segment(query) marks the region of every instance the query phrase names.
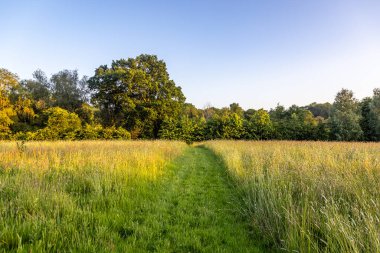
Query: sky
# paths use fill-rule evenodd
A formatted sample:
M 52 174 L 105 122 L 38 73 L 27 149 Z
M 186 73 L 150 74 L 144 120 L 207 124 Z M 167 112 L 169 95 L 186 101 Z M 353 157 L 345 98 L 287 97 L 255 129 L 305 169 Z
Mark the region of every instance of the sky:
M 64 69 L 77 69 L 81 75 L 93 76 L 95 68 L 121 58 L 135 57 L 141 54 L 154 54 L 166 62 L 170 76 L 182 89 L 189 102 L 200 108 L 211 105 L 221 108 L 237 101 L 244 109 L 273 108 L 278 104 L 289 106 L 293 104 L 306 105 L 315 102 L 333 102 L 336 93 L 343 88 L 351 89 L 358 99 L 372 95 L 372 90 L 380 85 L 380 1 L 376 0 L 255 0 L 247 1 L 184 0 L 180 1 L 160 0 L 123 1 L 73 0 L 0 0 L 0 66 L 18 74 L 21 79 L 31 78 L 34 70 L 41 69 L 50 75 Z

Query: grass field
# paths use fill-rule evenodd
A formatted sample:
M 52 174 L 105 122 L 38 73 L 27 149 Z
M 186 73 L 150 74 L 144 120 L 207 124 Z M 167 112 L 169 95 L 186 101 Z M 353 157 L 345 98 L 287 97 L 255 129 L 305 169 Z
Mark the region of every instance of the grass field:
M 81 142 L 29 142 L 24 144 L 13 142 L 0 142 L 0 252 L 261 252 L 271 250 L 282 250 L 300 252 L 380 252 L 380 223 L 379 219 L 380 191 L 380 144 L 352 143 L 211 141 L 190 146 L 180 142 L 166 141 L 85 141 Z
M 240 191 L 245 203 L 243 208 L 253 228 L 257 229 L 267 244 L 290 251 L 294 250 L 298 252 L 380 252 L 380 144 L 354 143 L 294 142 L 272 142 L 215 141 L 206 143 L 206 147 L 212 150 L 222 159 Z
M 52 252 L 73 250 L 91 252 L 123 250 L 133 246 L 129 238 L 134 233 L 133 226 L 142 221 L 145 207 L 150 205 L 150 199 L 154 197 L 152 191 L 161 177 L 165 174 L 165 167 L 182 153 L 187 145 L 177 142 L 107 142 L 88 141 L 84 142 L 40 142 L 28 143 L 23 147 L 19 147 L 13 142 L 0 143 L 0 247 L 3 251 L 20 250 L 37 252 L 42 251 Z
M 191 147 L 179 142 L 151 141 L 104 142 L 98 141 L 84 142 L 33 142 L 17 146 L 15 142 L 4 142 L 0 144 L 0 251 L 37 252 L 227 252 L 257 252 L 258 250 L 249 235 L 248 223 L 241 218 L 234 189 L 228 184 L 226 172 L 213 154 L 206 149 Z

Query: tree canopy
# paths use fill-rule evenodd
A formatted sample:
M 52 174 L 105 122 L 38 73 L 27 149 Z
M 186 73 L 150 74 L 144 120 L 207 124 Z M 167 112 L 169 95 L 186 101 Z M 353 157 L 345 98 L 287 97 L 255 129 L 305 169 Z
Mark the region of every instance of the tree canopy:
M 332 107 L 331 114 L 330 122 L 331 126 L 331 132 L 334 139 L 339 140 L 344 140 L 351 141 L 360 140 L 363 134 L 360 124 L 361 115 L 359 113 L 359 102 L 355 99 L 352 91 L 346 89 L 342 89 L 336 96 L 335 100 Z
M 171 80 L 167 71 L 166 64 L 155 56 L 149 55 L 141 55 L 135 58 L 123 59 L 114 61 L 110 67 L 103 65 L 96 69 L 94 76 L 89 79 L 89 87 L 93 92 L 92 102 L 99 107 L 103 124 L 110 125 L 120 126 L 124 127 L 133 133 L 135 137 L 152 138 L 158 137 L 158 133 L 161 125 L 166 117 L 175 118 L 179 116 L 183 108 L 185 98 L 180 87 L 176 86 L 175 82 Z
M 380 88 L 374 89 L 372 96 L 358 101 L 351 90 L 343 89 L 338 92 L 333 103 L 313 103 L 303 106 L 293 105 L 287 108 L 279 105 L 270 110 L 249 108 L 245 110 L 237 103 L 231 103 L 228 107 L 218 108 L 208 105 L 201 109 L 197 108 L 186 100 L 181 88 L 170 77 L 165 62 L 154 55 L 143 54 L 134 58 L 115 60 L 110 66 L 104 65 L 99 66 L 91 77 L 80 76 L 77 70 L 62 70 L 48 77 L 42 70 L 35 70 L 32 79 L 20 80 L 18 76 L 8 70 L 0 68 L 0 139 L 48 140 L 67 139 L 126 139 L 135 138 L 154 139 L 159 138 L 185 141 L 189 143 L 211 139 L 290 140 L 376 141 L 380 141 Z

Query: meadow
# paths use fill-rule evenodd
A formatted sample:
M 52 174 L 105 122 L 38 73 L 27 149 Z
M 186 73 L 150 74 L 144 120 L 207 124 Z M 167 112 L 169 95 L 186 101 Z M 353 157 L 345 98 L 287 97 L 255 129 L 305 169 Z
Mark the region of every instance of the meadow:
M 380 143 L 263 141 L 211 141 L 189 145 L 175 141 L 58 141 L 54 142 L 0 142 L 0 252 L 261 252 L 276 251 L 309 252 L 380 252 L 380 222 L 379 218 L 380 192 Z
M 105 252 L 128 249 L 124 239 L 133 233 L 133 224 L 142 218 L 138 214 L 142 204 L 141 199 L 149 198 L 155 182 L 164 174 L 164 169 L 167 164 L 181 154 L 186 145 L 179 142 L 165 142 L 161 141 L 151 142 L 138 141 L 132 142 L 119 141 L 115 142 L 100 141 L 62 142 L 32 142 L 25 144 L 10 142 L 0 142 L 0 249 L 5 251 L 46 252 L 68 251 Z
M 242 210 L 246 217 L 250 221 L 252 228 L 256 229 L 268 246 L 296 252 L 380 252 L 380 143 L 345 143 L 272 141 L 264 142 L 240 141 L 214 141 L 204 144 L 222 159 L 232 178 L 235 182 L 244 202 Z
M 182 142 L 166 141 L 59 141 L 55 142 L 0 142 L 0 252 L 254 252 L 258 250 L 248 234 L 248 224 L 239 216 L 234 189 L 228 183 L 226 174 L 211 151 L 201 148 L 191 147 Z

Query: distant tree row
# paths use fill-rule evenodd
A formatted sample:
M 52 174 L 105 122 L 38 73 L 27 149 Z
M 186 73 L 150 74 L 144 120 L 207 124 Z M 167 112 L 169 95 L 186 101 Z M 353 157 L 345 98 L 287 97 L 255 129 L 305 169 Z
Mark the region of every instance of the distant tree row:
M 160 139 L 182 140 L 189 142 L 214 139 L 281 140 L 326 140 L 349 141 L 380 141 L 380 89 L 374 89 L 373 95 L 360 101 L 356 100 L 352 91 L 343 89 L 337 94 L 333 104 L 327 103 L 319 104 L 315 103 L 301 107 L 294 105 L 288 108 L 279 105 L 275 108 L 268 111 L 262 109 L 256 110 L 252 109 L 244 110 L 236 103 L 222 109 L 211 107 L 200 109 L 186 102 L 181 89 L 169 76 L 165 63 L 152 55 L 141 55 L 135 58 L 123 59 L 112 62 L 111 66 L 103 65 L 96 69 L 94 76 L 80 78 L 77 71 L 64 70 L 54 74 L 49 78 L 40 70 L 35 71 L 31 80 L 20 80 L 18 76 L 5 69 L 0 69 L 0 139 L 40 140 L 111 139 Z

